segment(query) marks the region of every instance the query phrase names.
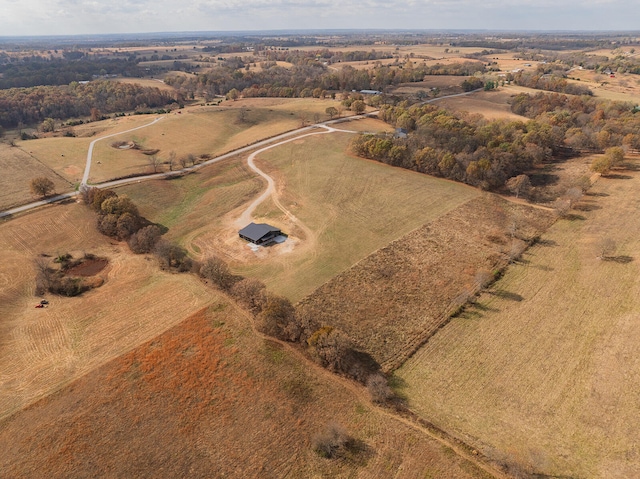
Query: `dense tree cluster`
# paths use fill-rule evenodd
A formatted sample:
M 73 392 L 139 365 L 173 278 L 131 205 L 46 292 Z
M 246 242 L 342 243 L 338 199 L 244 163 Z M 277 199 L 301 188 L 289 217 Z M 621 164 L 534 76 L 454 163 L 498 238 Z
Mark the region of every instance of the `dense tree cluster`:
M 94 76 L 113 75 L 121 75 L 131 77 L 141 77 L 148 73 L 138 66 L 138 62 L 125 59 L 87 59 L 72 61 L 64 59 L 33 61 L 24 61 L 0 65 L 0 89 L 53 85 L 67 85 L 74 81 L 85 81 L 92 80 Z
M 634 105 L 627 103 L 599 100 L 586 96 L 571 96 L 539 93 L 535 95 L 523 94 L 516 95 L 512 100 L 511 109 L 514 113 L 535 119 L 536 122 L 548 125 L 556 132 L 557 138 L 563 138 L 563 144 L 575 150 L 584 151 L 601 151 L 614 146 L 622 146 L 636 150 L 640 149 L 640 116 Z
M 206 73 L 200 74 L 195 77 L 177 76 L 169 78 L 165 81 L 180 91 L 185 97 L 200 96 L 210 99 L 217 95 L 225 95 L 234 89 L 243 97 L 319 97 L 328 91 L 345 91 L 369 89 L 382 90 L 387 86 L 405 83 L 422 81 L 426 75 L 471 75 L 485 70 L 482 62 L 467 62 L 444 65 L 438 64 L 429 66 L 425 64 L 415 65 L 410 61 L 406 61 L 397 67 L 382 64 L 378 61 L 371 70 L 357 69 L 348 65 L 338 70 L 329 69 L 314 57 L 303 56 L 304 61 L 300 60 L 290 68 L 279 66 L 274 62 L 265 62 L 261 70 L 245 70 L 241 59 L 229 59 Z
M 576 95 L 593 95 L 593 92 L 586 86 L 568 82 L 564 73 L 545 73 L 540 71 L 532 72 L 521 71 L 515 74 L 513 78 L 514 83 L 518 85 L 541 90 Z
M 359 135 L 352 143 L 352 149 L 358 155 L 396 166 L 451 179 L 487 189 L 501 188 L 508 179 L 525 173 L 534 166 L 554 156 L 582 150 L 602 151 L 608 148 L 622 146 L 633 149 L 640 149 L 640 116 L 630 104 L 600 101 L 588 96 L 571 96 L 539 93 L 535 95 L 519 94 L 513 99 L 512 110 L 516 113 L 533 119 L 529 121 L 496 120 L 490 121 L 476 115 L 455 114 L 431 105 L 409 105 L 405 102 L 395 106 L 383 105 L 380 109 L 379 117 L 391 125 L 410 131 L 409 138 L 397 138 L 387 134 L 374 135 L 368 134 Z
M 22 124 L 42 123 L 46 118 L 59 119 L 66 119 L 75 117 L 90 116 L 92 109 L 98 110 L 103 113 L 119 112 L 133 110 L 139 107 L 150 108 L 161 107 L 176 101 L 171 94 L 156 88 L 145 87 L 133 84 L 106 81 L 102 80 L 83 84 L 74 82 L 66 86 L 50 86 L 26 88 L 13 88 L 5 90 L 0 90 L 0 126 L 7 128 L 14 128 Z
M 456 180 L 485 188 L 500 188 L 507 179 L 530 169 L 536 161 L 540 161 L 551 155 L 554 141 L 552 129 L 534 122 L 526 123 L 506 120 L 489 122 L 480 118 L 460 117 L 431 105 L 416 105 L 411 107 L 397 106 L 383 106 L 380 111 L 380 117 L 390 124 L 413 131 L 408 139 L 394 138 L 387 135 L 361 135 L 355 138 L 352 144 L 353 151 L 362 156 L 417 171 Z

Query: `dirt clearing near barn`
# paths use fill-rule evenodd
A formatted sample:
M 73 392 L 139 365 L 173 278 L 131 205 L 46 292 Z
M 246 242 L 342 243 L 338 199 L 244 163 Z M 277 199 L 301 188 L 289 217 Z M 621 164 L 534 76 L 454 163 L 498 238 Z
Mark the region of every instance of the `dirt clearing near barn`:
M 625 171 L 611 178 L 601 178 L 578 206 L 572 221 L 560 220 L 489 291 L 481 296 L 475 305 L 438 332 L 421 350 L 398 371 L 411 407 L 418 413 L 502 462 L 516 465 L 526 471 L 558 477 L 623 478 L 640 477 L 640 453 L 637 442 L 640 369 L 637 348 L 640 337 L 640 241 L 637 233 L 640 227 L 638 212 L 640 175 L 637 171 Z M 603 260 L 601 245 L 607 238 L 617 246 Z

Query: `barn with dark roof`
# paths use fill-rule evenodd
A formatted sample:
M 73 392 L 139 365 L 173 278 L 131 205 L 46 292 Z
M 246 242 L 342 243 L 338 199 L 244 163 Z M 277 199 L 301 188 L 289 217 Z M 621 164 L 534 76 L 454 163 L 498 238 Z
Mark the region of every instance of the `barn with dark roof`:
M 266 243 L 283 234 L 280 229 L 265 223 L 253 223 L 253 222 L 248 225 L 239 231 L 239 236 L 244 239 L 252 243 L 260 245 Z

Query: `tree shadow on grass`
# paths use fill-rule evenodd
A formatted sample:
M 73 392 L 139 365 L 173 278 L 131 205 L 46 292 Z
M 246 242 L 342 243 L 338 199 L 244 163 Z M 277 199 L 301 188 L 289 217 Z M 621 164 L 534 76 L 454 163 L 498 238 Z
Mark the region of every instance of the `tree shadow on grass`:
M 524 297 L 518 294 L 503 290 L 499 290 L 495 291 L 490 291 L 489 294 L 491 294 L 495 296 L 500 298 L 517 302 L 520 302 L 524 300 Z
M 619 256 L 614 256 L 601 258 L 605 261 L 614 262 L 622 264 L 627 264 L 635 260 L 634 259 L 634 258 L 630 256 L 626 255 L 617 255 Z
M 572 213 L 565 215 L 564 219 L 571 221 L 582 221 L 586 220 L 586 216 L 585 218 L 584 216 Z
M 587 192 L 586 191 L 585 196 L 596 197 L 606 197 L 610 196 L 609 194 L 601 192 Z
M 549 247 L 556 246 L 558 245 L 556 241 L 549 239 L 539 239 L 536 244 L 542 246 Z
M 601 209 L 601 208 L 602 207 L 592 203 L 586 203 L 582 202 L 573 206 L 573 209 L 576 210 L 581 211 L 588 212 Z
M 608 175 L 604 176 L 605 178 L 610 179 L 624 180 L 628 179 L 632 179 L 633 177 L 628 175 L 616 174 L 606 174 Z

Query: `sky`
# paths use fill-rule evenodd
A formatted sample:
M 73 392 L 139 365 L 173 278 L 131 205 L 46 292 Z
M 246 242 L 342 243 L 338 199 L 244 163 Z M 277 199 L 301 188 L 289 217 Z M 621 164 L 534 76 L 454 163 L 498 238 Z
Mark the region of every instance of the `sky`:
M 116 33 L 208 31 L 334 29 L 450 29 L 528 30 L 640 30 L 640 0 L 357 0 L 93 0 L 0 0 L 0 36 L 97 34 Z

